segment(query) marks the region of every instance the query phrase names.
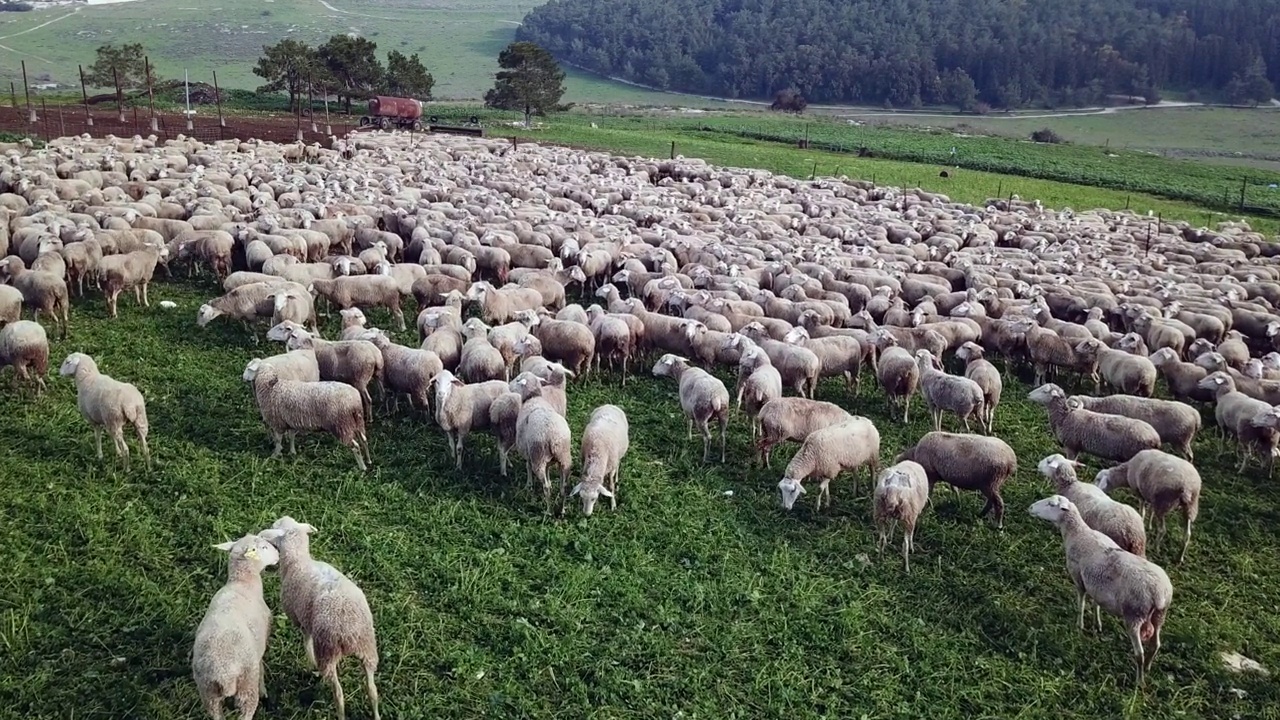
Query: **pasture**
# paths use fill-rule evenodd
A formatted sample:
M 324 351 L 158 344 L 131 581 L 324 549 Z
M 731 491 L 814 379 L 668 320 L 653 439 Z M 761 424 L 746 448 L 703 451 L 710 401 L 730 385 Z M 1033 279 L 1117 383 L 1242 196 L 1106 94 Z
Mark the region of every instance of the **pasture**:
M 383 717 L 863 717 L 1268 717 L 1280 699 L 1270 680 L 1224 672 L 1217 653 L 1236 650 L 1274 667 L 1280 654 L 1275 588 L 1280 586 L 1279 494 L 1256 470 L 1237 475 L 1232 452 L 1207 428 L 1195 448 L 1206 489 L 1187 564 L 1173 566 L 1168 548 L 1153 556 L 1168 569 L 1176 590 L 1163 650 L 1145 690 L 1134 692 L 1127 640 L 1113 618 L 1101 635 L 1076 631 L 1073 596 L 1056 530 L 1026 514 L 1026 506 L 1049 492 L 1034 463 L 1055 449 L 1041 409 L 1025 402 L 1026 383 L 1008 381 L 995 431 L 1019 453 L 1019 474 L 1004 488 L 1008 509 L 1003 533 L 978 518 L 979 499 L 939 489 L 921 522 L 912 572 L 904 575 L 897 553 L 875 554 L 864 474 L 856 498 L 847 475 L 833 483 L 833 508 L 814 514 L 809 495 L 789 514 L 779 509 L 776 484 L 794 444 L 779 449 L 771 472 L 752 466 L 745 419 L 733 417 L 727 463 L 702 465 L 700 441 L 687 441 L 673 383 L 646 377 L 651 357 L 623 391 L 615 373 L 572 383 L 568 415 L 576 440 L 592 407 L 611 401 L 627 409 L 633 433 L 615 511 L 551 521 L 525 485 L 519 459 L 509 480 L 498 477 L 491 438 L 472 439 L 465 472 L 454 472 L 442 434 L 419 413 L 377 411 L 371 430 L 374 465 L 368 474 L 356 473 L 349 453 L 326 436 L 305 438 L 295 459 L 268 460 L 269 438 L 239 377 L 248 359 L 276 352 L 229 322 L 194 328 L 196 306 L 220 292 L 212 282 L 154 284 L 150 310 L 122 300 L 120 319 L 111 321 L 97 296 L 75 301 L 70 339 L 52 343 L 53 368 L 72 350 L 93 354 L 104 372 L 139 385 L 149 402 L 156 471 L 122 471 L 110 460 L 98 463 L 69 379 L 52 377 L 45 397 L 0 395 L 0 486 L 9 563 L 0 595 L 0 702 L 17 716 L 201 718 L 188 663 L 192 632 L 225 573 L 225 557 L 210 545 L 263 527 L 285 513 L 318 526 L 312 552 L 347 572 L 367 593 L 380 634 Z M 279 613 L 266 659 L 270 718 L 331 717 L 329 693 L 306 669 L 298 633 Z M 870 376 L 858 399 L 828 380 L 818 395 L 875 420 L 887 463 L 928 429 L 918 398 L 908 427 L 890 419 Z M 352 665 L 345 667 L 350 717 L 369 717 Z M 265 594 L 278 614 L 278 580 L 268 576 Z M 371 324 L 390 328 L 386 313 L 372 312 Z M 333 337 L 336 315 L 323 328 Z

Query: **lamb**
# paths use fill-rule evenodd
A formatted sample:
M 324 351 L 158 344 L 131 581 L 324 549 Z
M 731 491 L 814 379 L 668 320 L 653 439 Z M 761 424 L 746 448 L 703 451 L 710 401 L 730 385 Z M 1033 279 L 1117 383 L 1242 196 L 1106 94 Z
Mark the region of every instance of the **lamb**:
M 1039 387 L 1028 395 L 1028 399 L 1046 408 L 1052 433 L 1064 450 L 1067 458 L 1073 460 L 1082 451 L 1104 459 L 1124 462 L 1141 450 L 1160 448 L 1161 438 L 1151 425 L 1141 420 L 1086 410 L 1079 398 L 1067 398 L 1060 386 L 1050 383 Z
M 789 463 L 778 485 L 783 508 L 790 511 L 799 495 L 806 493 L 801 482 L 814 475 L 820 480 L 820 489 L 815 505 L 815 511 L 820 511 L 824 495 L 830 507 L 829 483 L 842 471 L 852 471 L 854 476 L 851 495 L 857 496 L 857 472 L 864 466 L 868 468 L 869 479 L 873 481 L 879 469 L 880 435 L 873 422 L 864 417 L 856 416 L 849 420 L 814 431 L 806 437 L 800 449 Z
M 973 490 L 981 493 L 987 499 L 980 516 L 993 511 L 997 528 L 1003 528 L 1004 501 L 1000 493 L 1003 484 L 1015 475 L 1017 468 L 1017 458 L 1012 448 L 1000 438 L 968 434 L 957 434 L 934 431 L 926 434 L 911 448 L 904 451 L 895 460 L 896 464 L 908 460 L 918 463 L 925 470 L 930 492 L 938 482 L 949 483 L 959 496 L 959 490 Z
M 782 379 L 776 368 L 773 367 L 767 355 L 758 347 L 752 347 L 742 354 L 739 362 L 738 373 L 739 378 L 736 405 L 738 409 L 744 411 L 750 421 L 752 441 L 760 434 L 760 423 L 758 419 L 761 410 L 766 403 L 776 398 L 782 397 Z
M 382 352 L 385 389 L 392 404 L 392 412 L 398 411 L 398 395 L 403 394 L 408 396 L 412 407 L 429 410 L 431 379 L 444 369 L 439 357 L 432 351 L 408 347 L 394 343 L 382 330 L 368 330 L 361 339 L 370 341 Z
M 446 434 L 450 451 L 455 460 L 455 468 L 461 471 L 463 463 L 463 447 L 466 437 L 474 430 L 481 430 L 489 427 L 490 417 L 490 407 L 496 398 L 508 391 L 508 383 L 498 380 L 469 384 L 465 384 L 448 370 L 443 370 L 433 378 L 435 397 L 434 407 L 436 422 Z
M 224 698 L 234 697 L 241 718 L 253 720 L 260 699 L 266 695 L 263 661 L 272 622 L 272 613 L 263 598 L 262 570 L 279 562 L 278 552 L 268 541 L 254 534 L 247 534 L 238 540 L 217 544 L 214 548 L 230 553 L 227 581 L 214 595 L 196 631 L 191 655 L 193 677 L 206 711 L 215 720 L 222 717 Z
M 1123 487 L 1131 488 L 1139 497 L 1141 513 L 1145 519 L 1148 506 L 1158 527 L 1154 548 L 1159 549 L 1166 531 L 1166 517 L 1175 508 L 1180 509 L 1184 520 L 1184 536 L 1178 563 L 1183 563 L 1191 538 L 1192 526 L 1197 517 L 1202 484 L 1200 474 L 1190 462 L 1159 450 L 1144 450 L 1125 463 L 1098 472 L 1095 478 L 1096 486 L 1104 492 Z
M 1079 481 L 1076 472 L 1079 463 L 1065 458 L 1058 453 L 1044 458 L 1038 463 L 1037 470 L 1053 485 L 1056 492 L 1072 501 L 1089 527 L 1104 534 L 1121 548 L 1138 556 L 1145 556 L 1146 537 L 1142 518 L 1137 511 L 1128 505 L 1113 500 L 1104 492 L 1092 484 Z
M 965 342 L 956 352 L 956 357 L 966 363 L 965 376 L 978 384 L 983 394 L 983 408 L 982 419 L 989 435 L 993 433 L 994 413 L 1000 401 L 1002 392 L 1002 378 L 998 369 L 984 358 L 984 349 L 974 342 Z
M 403 331 L 406 327 L 403 313 L 400 306 L 401 298 L 397 281 L 392 277 L 384 275 L 361 275 L 359 276 L 344 276 L 327 279 L 318 278 L 311 280 L 308 291 L 315 295 L 323 296 L 333 305 L 343 309 L 355 306 L 364 309 L 375 307 L 385 307 L 391 312 L 396 322 L 396 330 Z
M 758 445 L 760 459 L 767 468 L 771 466 L 771 452 L 776 445 L 789 440 L 802 442 L 812 433 L 823 428 L 851 420 L 855 417 L 833 403 L 794 397 L 779 397 L 764 403 L 757 417 L 761 427 L 760 439 Z
M 22 295 L 24 305 L 33 311 L 33 321 L 39 322 L 40 312 L 49 313 L 60 326 L 60 339 L 66 339 L 69 322 L 69 292 L 65 281 L 62 277 L 46 272 L 28 270 L 21 259 L 15 255 L 0 260 L 0 283 L 8 279 Z
M 1147 422 L 1156 430 L 1162 442 L 1176 447 L 1183 456 L 1190 460 L 1194 457 L 1192 443 L 1201 428 L 1202 419 L 1199 410 L 1181 402 L 1121 395 L 1104 397 L 1077 396 L 1083 408 L 1096 412 L 1123 416 Z
M 0 327 L 0 370 L 7 366 L 13 366 L 15 373 L 14 384 L 34 378 L 37 398 L 43 394 L 46 386 L 44 378 L 47 374 L 49 351 L 47 335 L 42 326 L 35 322 L 18 320 Z
M 330 381 L 306 382 L 283 378 L 274 366 L 255 357 L 246 366 L 241 379 L 252 386 L 259 411 L 273 438 L 274 446 L 271 458 L 281 457 L 283 436 L 288 435 L 291 455 L 296 455 L 296 436 L 299 431 L 324 431 L 334 436 L 342 444 L 352 448 L 359 469 L 363 472 L 372 461 L 365 426 L 365 415 L 359 393 L 348 384 Z
M 1119 392 L 1140 397 L 1151 397 L 1154 392 L 1157 375 L 1157 368 L 1147 357 L 1134 355 L 1120 349 L 1101 348 L 1097 350 L 1098 362 L 1098 372 L 1102 380 Z M 1084 348 L 1084 343 L 1077 347 L 1077 353 L 1084 354 L 1090 352 L 1091 348 Z M 1095 393 L 1100 393 L 1100 381 L 1095 386 Z
M 892 344 L 882 350 L 875 370 L 878 382 L 885 393 L 887 411 L 892 412 L 894 403 L 901 403 L 903 407 L 902 419 L 904 424 L 908 423 L 911 400 L 920 382 L 920 369 L 916 361 L 907 350 Z
M 385 367 L 382 353 L 374 344 L 364 340 L 340 341 L 326 341 L 308 332 L 300 326 L 286 321 L 268 330 L 268 339 L 275 341 L 284 341 L 289 350 L 309 349 L 315 352 L 322 380 L 343 382 L 355 388 L 361 398 L 364 417 L 372 420 L 372 398 L 368 389 L 369 383 L 376 379 L 380 386 L 385 386 L 384 379 Z
M 909 572 L 909 554 L 914 548 L 914 532 L 920 514 L 929 500 L 929 484 L 925 469 L 918 463 L 911 461 L 902 461 L 885 469 L 880 475 L 876 483 L 873 496 L 873 515 L 878 531 L 877 551 L 882 552 L 892 537 L 894 526 L 899 521 L 903 527 L 902 552 L 905 572 Z
M 121 457 L 126 472 L 130 464 L 130 452 L 123 433 L 125 423 L 133 425 L 138 437 L 139 446 L 148 470 L 152 468 L 147 438 L 149 428 L 144 398 L 136 386 L 118 381 L 100 372 L 94 360 L 88 355 L 76 352 L 67 356 L 59 370 L 61 376 L 74 378 L 77 389 L 77 404 L 81 413 L 93 427 L 98 461 L 103 459 L 101 439 L 104 428 L 113 440 L 117 455 Z
M 339 720 L 345 719 L 345 699 L 337 670 L 338 664 L 346 656 L 356 656 L 361 662 L 374 720 L 380 720 L 375 676 L 379 661 L 373 617 L 365 595 L 356 584 L 330 564 L 312 559 L 308 536 L 316 532 L 315 527 L 286 516 L 275 521 L 271 528 L 260 531 L 259 536 L 271 542 L 279 551 L 279 569 L 281 580 L 281 603 L 291 622 L 300 629 L 308 661 L 331 686 Z
M 1122 619 L 1126 626 L 1132 643 L 1138 684 L 1150 668 L 1160 648 L 1160 633 L 1172 599 L 1172 585 L 1163 569 L 1147 560 L 1122 550 L 1105 535 L 1089 528 L 1072 502 L 1060 494 L 1033 503 L 1028 510 L 1033 516 L 1049 521 L 1059 528 L 1064 540 L 1068 571 L 1075 585 L 1079 603 L 1079 627 L 1083 631 L 1086 600 L 1091 598 L 1098 607 L 1097 624 L 1101 631 L 1101 608 Z M 1148 655 L 1145 643 L 1153 640 L 1153 646 Z
M 651 372 L 655 377 L 670 377 L 676 379 L 679 385 L 679 396 L 681 407 L 688 420 L 689 437 L 691 438 L 693 426 L 697 424 L 704 440 L 703 463 L 708 461 L 712 434 L 707 423 L 713 418 L 719 421 L 721 443 L 721 462 L 725 462 L 725 444 L 730 398 L 727 389 L 721 381 L 704 370 L 689 365 L 687 359 L 671 354 L 661 356 Z
M 553 462 L 560 467 L 560 484 L 557 514 L 563 515 L 568 478 L 572 468 L 572 446 L 571 431 L 565 418 L 541 394 L 542 379 L 523 374 L 517 380 L 526 380 L 520 383 L 522 402 L 516 424 L 515 449 L 526 461 L 527 475 L 531 489 L 535 489 L 534 482 L 535 478 L 541 482 L 546 509 L 551 512 L 551 483 L 547 473 L 548 465 Z
M 466 339 L 459 355 L 458 374 L 465 382 L 474 383 L 500 379 L 505 381 L 509 379 L 509 368 L 501 352 L 489 342 L 488 337 L 490 330 L 479 318 L 471 318 L 464 326 L 463 335 Z
M 593 410 L 582 436 L 581 447 L 583 468 L 582 479 L 570 492 L 570 497 L 580 496 L 583 515 L 591 516 L 599 496 L 603 495 L 609 499 L 611 511 L 616 509 L 616 498 L 621 462 L 629 450 L 629 423 L 625 412 L 617 405 L 603 405 Z
M 921 391 L 934 421 L 935 430 L 941 431 L 943 412 L 949 410 L 963 420 L 966 432 L 970 430 L 969 417 L 976 417 L 981 425 L 985 425 L 982 419 L 985 415 L 984 406 L 984 397 L 981 387 L 974 381 L 966 377 L 947 374 L 940 369 L 941 361 L 934 358 L 928 350 L 922 349 L 916 352 L 921 381 Z

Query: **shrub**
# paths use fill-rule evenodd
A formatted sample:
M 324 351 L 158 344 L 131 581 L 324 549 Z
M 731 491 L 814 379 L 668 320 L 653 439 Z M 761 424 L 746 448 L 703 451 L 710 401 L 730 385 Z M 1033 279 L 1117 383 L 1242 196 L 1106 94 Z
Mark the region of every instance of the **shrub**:
M 1032 132 L 1030 138 L 1034 142 L 1040 143 L 1055 144 L 1062 143 L 1063 139 L 1054 131 L 1048 127 Z

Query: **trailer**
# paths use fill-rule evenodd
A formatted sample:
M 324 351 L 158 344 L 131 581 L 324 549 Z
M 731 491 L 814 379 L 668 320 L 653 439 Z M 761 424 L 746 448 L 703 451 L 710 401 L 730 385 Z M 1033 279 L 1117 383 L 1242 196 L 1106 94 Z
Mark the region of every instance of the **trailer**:
M 375 127 L 386 130 L 393 127 L 401 129 L 417 130 L 421 129 L 422 105 L 421 101 L 415 99 L 385 96 L 376 96 L 368 101 L 368 114 L 361 117 L 359 123 L 360 127 Z

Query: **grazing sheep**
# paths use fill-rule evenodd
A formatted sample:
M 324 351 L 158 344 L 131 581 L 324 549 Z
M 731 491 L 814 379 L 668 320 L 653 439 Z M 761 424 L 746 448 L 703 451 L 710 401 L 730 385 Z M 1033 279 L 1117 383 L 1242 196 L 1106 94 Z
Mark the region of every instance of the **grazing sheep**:
M 1205 377 L 1199 384 L 1200 388 L 1215 392 L 1215 417 L 1221 432 L 1234 434 L 1237 441 L 1237 451 L 1242 461 L 1236 472 L 1243 472 L 1248 460 L 1247 450 L 1252 450 L 1262 458 L 1270 478 L 1280 439 L 1280 434 L 1275 426 L 1278 411 L 1266 402 L 1256 399 L 1236 390 L 1232 377 L 1225 372 L 1217 371 Z
M 1101 609 L 1121 618 L 1126 626 L 1132 643 L 1138 685 L 1152 665 L 1161 645 L 1160 633 L 1172 599 L 1172 585 L 1163 569 L 1147 560 L 1121 549 L 1105 535 L 1089 528 L 1072 502 L 1060 494 L 1033 503 L 1028 510 L 1033 516 L 1049 521 L 1059 529 L 1063 537 L 1068 569 L 1079 599 L 1079 628 L 1083 630 L 1087 599 L 1092 599 L 1098 608 L 1097 625 L 1101 631 Z M 1148 655 L 1145 644 L 1151 640 L 1153 646 Z
M 198 327 L 204 327 L 215 318 L 224 316 L 241 321 L 250 332 L 249 324 L 254 321 L 269 318 L 274 315 L 277 294 L 283 292 L 295 292 L 306 294 L 305 288 L 295 283 L 267 283 L 252 283 L 236 287 L 202 305 L 198 310 L 196 322 Z M 254 337 L 256 342 L 257 337 L 255 332 Z
M 590 516 L 600 495 L 609 498 L 611 510 L 616 509 L 616 498 L 621 462 L 629 450 L 629 424 L 625 412 L 616 405 L 603 405 L 593 410 L 582 436 L 581 447 L 583 468 L 582 479 L 570 492 L 570 496 L 580 496 L 583 515 Z
M 766 468 L 771 467 L 771 454 L 774 447 L 784 441 L 804 441 L 812 433 L 823 428 L 852 420 L 854 416 L 833 403 L 794 397 L 779 397 L 765 403 L 757 417 L 761 427 L 760 439 L 758 445 L 761 461 Z
M 35 322 L 18 320 L 0 327 L 0 369 L 11 365 L 15 370 L 14 387 L 20 381 L 30 380 L 34 374 L 37 398 L 44 393 L 48 365 L 49 349 L 47 335 L 42 326 Z
M 1052 434 L 1062 447 L 1067 458 L 1073 461 L 1080 452 L 1087 452 L 1099 458 L 1123 462 L 1142 450 L 1158 448 L 1161 443 L 1161 438 L 1151 425 L 1143 421 L 1084 409 L 1079 398 L 1068 398 L 1060 386 L 1050 383 L 1041 386 L 1028 395 L 1028 399 L 1046 408 Z
M 866 466 L 872 483 L 879 469 L 880 435 L 874 424 L 865 417 L 855 416 L 849 420 L 814 431 L 806 437 L 800 449 L 789 463 L 778 485 L 783 508 L 790 511 L 799 495 L 806 493 L 801 482 L 814 475 L 820 480 L 820 489 L 815 505 L 815 511 L 821 510 L 823 496 L 830 506 L 829 482 L 841 472 L 852 471 L 854 476 L 851 495 L 857 497 L 857 471 Z
M 1184 537 L 1178 563 L 1183 563 L 1191 538 L 1192 525 L 1197 518 L 1202 484 L 1200 474 L 1190 462 L 1159 450 L 1144 450 L 1125 463 L 1100 471 L 1095 478 L 1096 486 L 1104 492 L 1123 487 L 1131 488 L 1139 498 L 1141 513 L 1144 519 L 1149 506 L 1154 521 L 1158 526 L 1154 547 L 1159 549 L 1166 531 L 1166 517 L 1175 507 L 1181 510 L 1184 521 Z
M 998 369 L 984 358 L 984 349 L 976 343 L 966 341 L 956 352 L 956 357 L 966 363 L 965 376 L 977 383 L 983 394 L 983 420 L 988 434 L 993 434 L 994 415 L 1002 394 L 1002 378 Z
M 926 471 L 921 465 L 912 461 L 902 461 L 882 471 L 875 485 L 873 497 L 873 515 L 878 531 L 877 549 L 881 553 L 891 540 L 895 523 L 902 523 L 903 529 L 902 552 L 905 571 L 909 572 L 909 554 L 914 548 L 914 533 L 919 516 L 928 502 L 930 488 Z
M 551 512 L 551 483 L 547 473 L 548 465 L 553 462 L 560 467 L 560 486 L 558 494 L 557 514 L 563 515 L 568 478 L 572 468 L 572 442 L 570 428 L 562 413 L 557 411 L 541 394 L 542 379 L 523 373 L 511 384 L 519 387 L 522 401 L 516 424 L 515 449 L 526 461 L 527 475 L 531 490 L 536 491 L 535 478 L 540 481 L 547 510 Z
M 908 460 L 915 462 L 925 469 L 930 491 L 940 481 L 952 486 L 958 497 L 960 490 L 973 490 L 981 493 L 987 499 L 980 516 L 993 511 L 997 528 L 1003 528 L 1004 501 L 1000 493 L 1003 484 L 1015 475 L 1017 468 L 1017 458 L 1012 448 L 1000 438 L 968 434 L 957 434 L 934 431 L 926 434 L 911 448 L 904 451 L 895 460 L 896 464 Z
M 455 468 L 461 471 L 463 464 L 463 447 L 466 437 L 474 430 L 481 430 L 489 427 L 490 417 L 490 406 L 502 394 L 508 392 L 508 383 L 496 380 L 466 385 L 449 370 L 442 370 L 433 379 L 435 397 L 434 406 L 436 422 L 446 434 L 451 453 L 455 460 Z
M 885 394 L 887 412 L 893 412 L 894 403 L 901 403 L 903 407 L 902 420 L 904 424 L 908 423 L 911 400 L 920 382 L 920 368 L 916 361 L 906 349 L 893 345 L 881 350 L 876 369 L 877 380 Z
M 356 584 L 330 564 L 312 559 L 309 547 L 309 535 L 316 532 L 315 527 L 286 516 L 275 521 L 271 528 L 261 531 L 258 535 L 270 542 L 279 550 L 279 571 L 281 579 L 281 603 L 290 621 L 302 632 L 307 660 L 331 686 L 339 720 L 345 719 L 345 699 L 337 671 L 338 664 L 344 657 L 355 656 L 360 660 L 365 676 L 365 684 L 375 720 L 380 720 L 375 676 L 379 661 L 373 617 L 365 595 Z
M 215 593 L 196 631 L 191 656 L 192 674 L 206 712 L 215 720 L 223 717 L 223 704 L 226 698 L 233 697 L 241 718 L 253 720 L 260 698 L 266 697 L 263 660 L 271 627 L 272 613 L 263 598 L 262 570 L 279 562 L 279 554 L 273 545 L 257 535 L 247 534 L 238 540 L 214 545 L 216 549 L 228 552 L 230 556 L 226 583 Z
M 122 459 L 125 470 L 129 470 L 130 452 L 122 430 L 126 423 L 133 425 L 137 433 L 139 446 L 148 470 L 152 468 L 147 438 L 149 428 L 144 398 L 136 386 L 118 381 L 99 372 L 97 365 L 91 357 L 82 353 L 70 353 L 58 371 L 61 376 L 74 378 L 77 389 L 77 404 L 81 413 L 93 427 L 98 461 L 103 459 L 101 439 L 104 428 L 113 440 L 117 455 Z
M 0 282 L 8 280 L 22 294 L 24 306 L 30 308 L 33 313 L 33 321 L 39 322 L 40 313 L 44 312 L 51 315 L 60 328 L 60 339 L 66 339 L 69 322 L 69 294 L 65 279 L 51 273 L 27 269 L 20 257 L 11 256 L 0 260 Z
M 970 430 L 969 418 L 974 416 L 978 419 L 980 426 L 984 426 L 984 397 L 981 387 L 974 381 L 966 377 L 950 375 L 942 371 L 940 359 L 935 359 L 928 350 L 917 350 L 916 357 L 920 374 L 920 388 L 934 421 L 935 430 L 942 430 L 942 416 L 945 411 L 951 411 L 964 422 L 966 433 Z
M 327 381 L 303 382 L 282 377 L 274 366 L 255 358 L 247 364 L 241 379 L 252 386 L 259 411 L 273 438 L 274 448 L 271 457 L 277 458 L 281 455 L 283 436 L 288 435 L 291 455 L 296 455 L 296 436 L 299 431 L 324 431 L 334 436 L 342 444 L 352 448 L 359 470 L 367 470 L 366 460 L 372 463 L 365 427 L 365 416 L 359 394 L 355 389 L 344 383 Z
M 1156 430 L 1162 442 L 1174 446 L 1189 460 L 1193 459 L 1192 443 L 1201 428 L 1202 419 L 1199 410 L 1181 402 L 1121 395 L 1104 397 L 1075 396 L 1084 408 L 1096 412 L 1123 416 L 1147 422 Z
M 425 410 L 430 410 L 431 379 L 444 369 L 439 357 L 432 351 L 412 348 L 394 343 L 382 330 L 365 331 L 364 339 L 370 341 L 383 353 L 383 379 L 386 393 L 392 405 L 392 412 L 397 412 L 399 394 L 407 395 L 412 407 Z
M 1056 492 L 1072 501 L 1089 527 L 1103 533 L 1123 549 L 1136 555 L 1145 556 L 1146 538 L 1142 517 L 1130 506 L 1113 500 L 1096 486 L 1079 481 L 1076 472 L 1079 463 L 1067 459 L 1058 453 L 1044 458 L 1037 465 L 1038 472 L 1052 483 Z
M 672 354 L 666 354 L 660 358 L 653 368 L 652 374 L 657 377 L 670 377 L 676 379 L 679 385 L 679 396 L 681 407 L 687 419 L 690 440 L 695 422 L 704 438 L 704 451 L 702 461 L 707 463 L 712 435 L 707 423 L 713 418 L 719 421 L 721 442 L 721 462 L 725 462 L 725 443 L 730 399 L 727 389 L 721 381 L 700 368 L 690 366 L 687 360 Z
M 322 296 L 334 306 L 343 309 L 351 307 L 360 307 L 364 309 L 375 307 L 384 307 L 391 312 L 396 322 L 396 330 L 403 331 L 406 327 L 403 313 L 400 306 L 401 296 L 397 282 L 394 278 L 385 275 L 338 276 L 332 279 L 313 278 L 307 289 L 314 295 Z

